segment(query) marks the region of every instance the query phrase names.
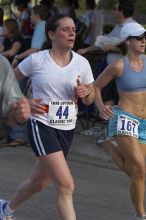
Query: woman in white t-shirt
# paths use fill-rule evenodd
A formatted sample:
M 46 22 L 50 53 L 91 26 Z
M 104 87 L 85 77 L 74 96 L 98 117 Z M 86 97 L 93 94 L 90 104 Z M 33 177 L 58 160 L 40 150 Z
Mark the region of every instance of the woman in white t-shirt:
M 30 76 L 32 84 L 32 90 L 34 102 L 32 104 L 32 112 L 35 113 L 31 117 L 28 123 L 28 132 L 31 145 L 37 157 L 37 161 L 31 177 L 19 187 L 12 199 L 8 203 L 1 199 L 0 206 L 6 207 L 3 213 L 3 216 L 11 216 L 13 210 L 14 210 L 35 193 L 43 190 L 51 181 L 55 184 L 57 191 L 57 204 L 61 220 L 75 220 L 76 218 L 75 212 L 73 207 L 72 196 L 74 189 L 74 182 L 65 158 L 66 158 L 68 151 L 72 141 L 77 115 L 77 100 L 79 96 L 86 105 L 92 104 L 94 97 L 93 80 L 93 75 L 88 61 L 83 57 L 72 51 L 74 45 L 76 34 L 75 25 L 73 21 L 70 17 L 63 15 L 59 15 L 48 18 L 46 25 L 46 36 L 52 41 L 52 46 L 50 50 L 45 50 L 32 54 L 21 62 L 15 70 L 16 75 L 19 80 L 26 76 Z

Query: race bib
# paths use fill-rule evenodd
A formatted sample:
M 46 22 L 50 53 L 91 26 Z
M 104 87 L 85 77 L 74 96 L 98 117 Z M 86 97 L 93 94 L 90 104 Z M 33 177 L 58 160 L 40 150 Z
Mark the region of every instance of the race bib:
M 119 116 L 118 117 L 117 130 L 117 134 L 127 135 L 132 136 L 138 138 L 138 129 L 139 121 L 135 119 L 128 117 L 130 116 L 121 115 Z
M 49 124 L 67 124 L 65 125 L 73 124 L 75 123 L 77 116 L 77 110 L 74 102 L 69 100 L 70 101 L 55 101 L 49 102 L 49 107 L 48 118 Z

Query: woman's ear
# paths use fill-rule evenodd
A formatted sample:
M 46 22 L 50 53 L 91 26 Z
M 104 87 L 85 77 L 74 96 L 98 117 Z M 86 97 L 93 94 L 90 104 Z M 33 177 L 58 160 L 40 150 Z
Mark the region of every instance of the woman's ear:
M 54 32 L 50 31 L 48 31 L 47 35 L 50 40 L 53 40 L 54 38 Z

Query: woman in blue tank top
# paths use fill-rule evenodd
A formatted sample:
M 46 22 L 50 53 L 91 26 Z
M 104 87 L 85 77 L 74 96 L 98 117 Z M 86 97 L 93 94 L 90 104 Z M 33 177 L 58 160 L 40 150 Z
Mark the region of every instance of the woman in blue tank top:
M 123 26 L 121 32 L 121 40 L 127 47 L 127 55 L 121 59 L 110 65 L 103 72 L 97 79 L 95 83 L 95 101 L 100 112 L 103 118 L 107 120 L 109 119 L 109 137 L 115 138 L 118 148 L 113 145 L 109 138 L 103 143 L 103 147 L 120 169 L 124 171 L 130 178 L 131 182 L 130 189 L 131 199 L 136 211 L 136 215 L 132 219 L 139 220 L 146 219 L 146 215 L 144 207 L 144 194 L 145 188 L 144 184 L 145 176 L 145 167 L 146 145 L 146 56 L 144 56 L 146 40 L 146 30 L 139 24 L 135 22 L 131 23 L 128 23 Z M 101 95 L 102 90 L 112 79 L 115 79 L 119 95 L 119 104 L 113 108 L 110 106 L 104 105 Z

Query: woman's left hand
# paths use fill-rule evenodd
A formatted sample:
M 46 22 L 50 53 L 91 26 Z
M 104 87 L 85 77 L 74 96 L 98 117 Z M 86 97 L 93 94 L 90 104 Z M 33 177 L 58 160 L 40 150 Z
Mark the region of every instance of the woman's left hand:
M 81 85 L 80 78 L 79 76 L 77 79 L 77 85 L 74 90 L 75 92 L 75 96 L 79 97 L 80 98 L 84 98 L 89 95 L 89 88 L 86 86 L 82 84 Z
M 89 88 L 84 85 L 80 85 L 76 87 L 75 88 L 75 94 L 77 97 L 84 98 L 89 95 Z

